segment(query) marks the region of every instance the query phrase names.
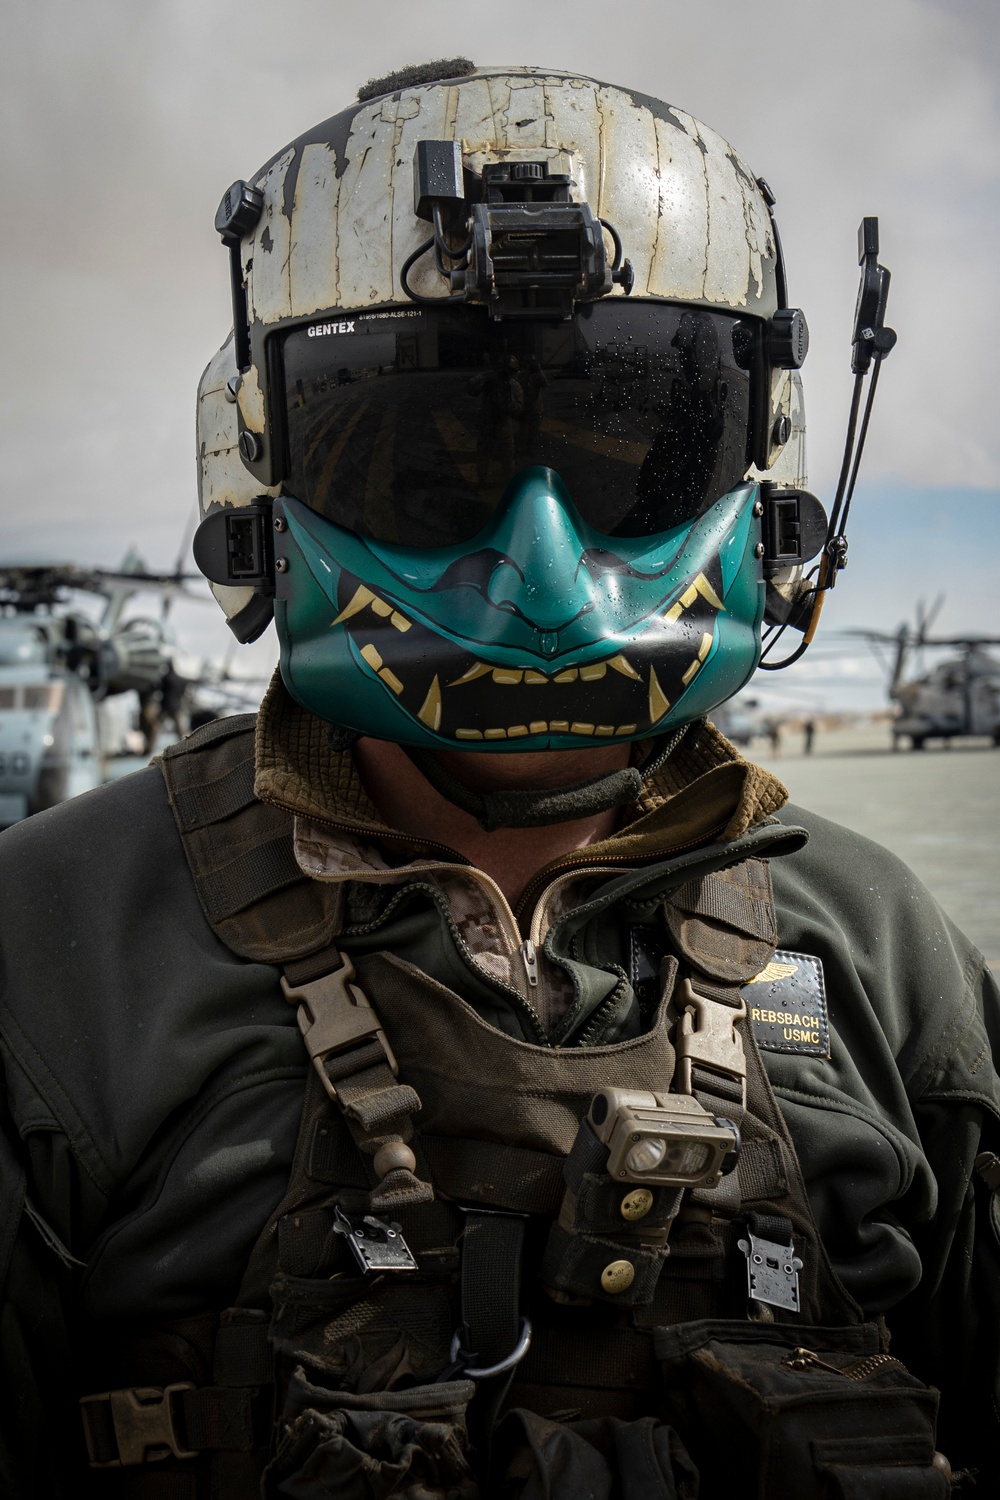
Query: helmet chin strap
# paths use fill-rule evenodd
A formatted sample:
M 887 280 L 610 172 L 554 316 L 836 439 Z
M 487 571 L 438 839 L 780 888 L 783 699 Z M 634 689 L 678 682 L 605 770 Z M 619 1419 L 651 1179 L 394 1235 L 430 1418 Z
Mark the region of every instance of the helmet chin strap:
M 627 767 L 558 789 L 525 789 L 479 792 L 470 788 L 444 768 L 433 752 L 408 746 L 401 746 L 419 770 L 441 796 L 475 818 L 485 833 L 504 828 L 530 828 L 562 823 L 593 816 L 636 801 L 647 778 L 664 763 L 690 727 L 685 725 L 656 742 L 652 756 L 641 768 Z

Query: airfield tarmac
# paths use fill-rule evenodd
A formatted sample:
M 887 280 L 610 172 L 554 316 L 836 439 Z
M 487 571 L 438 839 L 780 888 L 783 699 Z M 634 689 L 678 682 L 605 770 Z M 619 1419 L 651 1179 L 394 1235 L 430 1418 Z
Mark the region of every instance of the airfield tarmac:
M 949 751 L 936 742 L 923 752 L 892 751 L 887 724 L 862 724 L 856 727 L 817 731 L 813 754 L 804 755 L 802 731 L 785 729 L 781 752 L 775 756 L 758 739 L 741 753 L 771 770 L 785 782 L 792 801 L 853 829 L 889 848 L 911 867 L 996 970 L 1000 968 L 1000 751 L 987 741 L 957 741 Z

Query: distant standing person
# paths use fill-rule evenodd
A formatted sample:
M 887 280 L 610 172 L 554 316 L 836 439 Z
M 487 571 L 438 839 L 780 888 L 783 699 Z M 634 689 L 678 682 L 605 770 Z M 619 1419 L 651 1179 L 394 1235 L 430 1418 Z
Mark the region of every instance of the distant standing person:
M 772 753 L 776 756 L 780 754 L 781 748 L 781 737 L 780 722 L 772 719 L 768 721 L 766 731 Z
M 804 754 L 808 755 L 812 754 L 814 745 L 815 733 L 815 723 L 813 719 L 808 719 L 803 726 L 804 734 Z
M 539 433 L 543 402 L 543 391 L 548 383 L 537 356 L 530 356 L 527 372 L 519 379 L 524 399 L 522 418 L 523 428 L 523 444 L 526 457 L 533 454 Z
M 477 477 L 481 488 L 488 483 L 493 462 L 499 465 L 502 483 L 506 484 L 513 470 L 515 454 L 514 423 L 521 417 L 524 401 L 522 388 L 518 378 L 518 359 L 509 355 L 497 368 L 491 368 L 470 382 L 470 391 L 480 395 L 479 424 L 477 438 Z

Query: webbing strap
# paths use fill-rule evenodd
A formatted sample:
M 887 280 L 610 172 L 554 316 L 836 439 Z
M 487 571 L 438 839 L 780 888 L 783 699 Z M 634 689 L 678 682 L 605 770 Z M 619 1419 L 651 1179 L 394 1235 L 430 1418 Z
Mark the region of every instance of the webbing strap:
M 792 1226 L 790 1220 L 782 1216 L 770 1214 L 750 1213 L 747 1217 L 748 1226 L 754 1235 L 780 1245 L 790 1244 L 792 1237 Z
M 516 1364 L 528 1347 L 528 1338 L 520 1339 L 521 1262 L 526 1218 L 521 1215 L 468 1211 L 462 1245 L 461 1304 L 466 1347 L 470 1354 L 466 1367 L 474 1379 L 477 1371 L 505 1365 L 501 1372 L 477 1380 L 477 1395 L 469 1413 L 469 1432 L 479 1456 L 481 1474 L 490 1474 L 492 1441 L 497 1418 L 515 1372 Z
M 216 1335 L 213 1353 L 213 1379 L 215 1384 L 230 1387 L 256 1387 L 268 1384 L 273 1378 L 273 1356 L 268 1337 L 268 1318 L 264 1315 L 230 1310 L 223 1313 Z
M 370 1194 L 370 1208 L 377 1213 L 433 1200 L 433 1187 L 415 1176 L 416 1157 L 406 1144 L 413 1136 L 412 1115 L 422 1108 L 415 1089 L 396 1080 L 397 1064 L 369 1000 L 358 984 L 352 961 L 331 945 L 318 955 L 287 965 L 281 981 L 286 1000 L 297 1007 L 297 1019 L 309 1056 L 326 1094 L 340 1108 L 356 1146 L 369 1161 L 376 1184 Z
M 671 903 L 683 911 L 721 923 L 743 934 L 771 939 L 774 929 L 773 905 L 767 898 L 766 885 L 758 892 L 727 877 L 730 872 L 722 872 L 711 878 L 703 878 L 688 882 L 671 894 Z
M 526 1219 L 520 1215 L 468 1211 L 462 1245 L 461 1307 L 470 1364 L 479 1367 L 490 1367 L 505 1360 L 517 1346 L 520 1328 L 520 1299 L 521 1259 Z

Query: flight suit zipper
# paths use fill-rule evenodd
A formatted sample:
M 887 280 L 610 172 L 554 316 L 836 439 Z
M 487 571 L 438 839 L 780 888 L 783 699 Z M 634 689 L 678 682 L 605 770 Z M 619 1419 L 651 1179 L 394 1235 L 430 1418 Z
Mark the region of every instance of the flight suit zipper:
M 634 866 L 636 861 L 627 857 L 590 866 L 583 861 L 564 864 L 556 878 L 543 888 L 535 903 L 529 935 L 523 939 L 519 921 L 505 894 L 494 879 L 446 846 L 420 841 L 424 848 L 438 850 L 449 857 L 436 864 L 415 861 L 411 874 L 457 873 L 465 876 L 488 892 L 492 909 L 498 918 L 508 955 L 519 955 L 529 990 L 539 987 L 539 949 L 541 945 L 541 928 L 546 908 L 554 890 L 566 880 L 614 873 L 618 865 Z M 474 953 L 462 936 L 452 916 L 445 897 L 442 906 L 456 945 L 478 973 L 485 973 L 488 980 L 508 994 L 517 996 L 522 1013 L 527 1008 L 546 1045 L 550 1045 L 529 996 L 485 970 L 476 962 Z M 365 884 L 393 883 L 407 877 L 400 869 L 364 873 L 362 879 Z M 364 831 L 333 820 L 307 814 L 302 816 L 355 838 Z M 393 899 L 376 923 L 352 929 L 352 935 L 373 931 L 382 924 L 396 903 Z M 408 881 L 408 889 L 417 884 L 429 889 L 428 882 Z M 400 842 L 413 842 L 404 836 L 394 835 Z M 352 876 L 348 873 L 342 877 L 348 881 Z M 435 887 L 436 896 L 444 894 Z M 313 878 L 331 878 L 320 875 Z
M 300 816 L 353 838 L 360 837 L 408 845 L 443 857 L 440 864 L 424 863 L 412 872 L 431 874 L 442 866 L 449 872 L 463 874 L 488 891 L 510 958 L 519 955 L 526 982 L 524 991 L 494 975 L 480 965 L 453 918 L 445 893 L 435 887 L 433 891 L 457 948 L 475 973 L 483 975 L 487 982 L 512 999 L 540 1045 L 552 1045 L 529 993 L 539 987 L 538 949 L 541 945 L 541 925 L 555 889 L 566 880 L 614 873 L 619 868 L 637 868 L 695 849 L 723 834 L 724 823 L 692 839 L 662 849 L 644 859 L 631 854 L 603 856 L 599 865 L 588 866 L 583 851 L 542 868 L 529 882 L 513 908 L 495 880 L 448 846 L 379 828 L 368 829 L 311 813 Z M 577 1044 L 586 1046 L 599 1031 L 602 1016 L 618 995 L 625 975 L 617 966 L 611 970 L 620 977 L 609 995 L 597 1006 Z M 399 870 L 365 873 L 364 883 L 385 883 L 401 879 Z M 392 900 L 377 923 L 353 930 L 359 935 L 377 928 L 396 904 Z M 528 937 L 522 938 L 521 921 L 531 902 L 532 915 Z M 268 798 L 272 804 L 299 817 L 293 808 Z

